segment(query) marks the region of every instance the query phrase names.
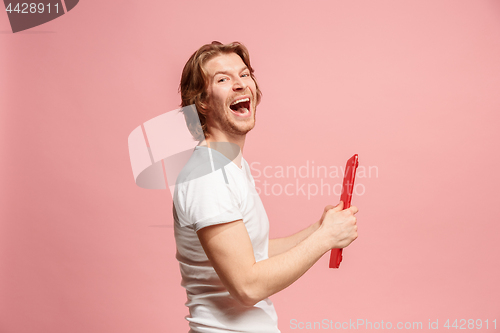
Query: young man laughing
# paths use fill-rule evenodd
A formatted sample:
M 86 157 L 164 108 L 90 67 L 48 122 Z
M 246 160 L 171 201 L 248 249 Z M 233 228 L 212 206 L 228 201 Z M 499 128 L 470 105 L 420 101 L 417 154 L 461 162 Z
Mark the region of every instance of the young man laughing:
M 269 222 L 264 208 L 255 188 L 255 184 L 248 164 L 243 155 L 246 134 L 255 126 L 256 110 L 261 98 L 261 93 L 254 76 L 247 49 L 240 43 L 222 44 L 217 41 L 203 46 L 190 57 L 183 70 L 180 87 L 183 106 L 195 104 L 202 128 L 188 125 L 194 137 L 200 141 L 179 177 L 174 194 L 174 226 L 178 258 L 182 277 L 182 284 L 186 289 L 190 314 L 187 318 L 192 332 L 279 332 L 275 309 L 268 297 L 284 289 L 298 279 L 324 254 L 334 248 L 344 248 L 357 238 L 356 214 L 358 210 L 355 206 L 343 210 L 343 204 L 325 207 L 320 220 L 301 231 L 288 237 L 269 240 Z

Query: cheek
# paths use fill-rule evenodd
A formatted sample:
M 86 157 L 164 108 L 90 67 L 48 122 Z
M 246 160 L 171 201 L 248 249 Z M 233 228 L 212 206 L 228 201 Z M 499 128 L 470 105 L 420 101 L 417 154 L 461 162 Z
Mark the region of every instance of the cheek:
M 211 92 L 211 96 L 214 103 L 219 104 L 225 104 L 227 100 L 228 96 L 227 92 L 222 89 L 213 89 Z
M 208 96 L 207 100 L 212 107 L 218 107 L 221 103 L 220 97 L 215 93 L 214 92 L 210 92 Z
M 251 80 L 250 84 L 249 82 L 249 86 L 252 91 L 255 96 L 257 91 L 256 87 L 256 84 L 254 80 Z
M 257 91 L 256 85 L 254 81 L 252 81 L 252 85 L 251 83 L 250 88 L 251 90 L 257 105 L 261 102 L 258 100 Z

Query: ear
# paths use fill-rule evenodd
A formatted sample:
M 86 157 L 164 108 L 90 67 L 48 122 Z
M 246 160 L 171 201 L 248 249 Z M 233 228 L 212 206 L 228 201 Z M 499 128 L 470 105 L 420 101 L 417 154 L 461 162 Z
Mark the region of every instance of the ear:
M 198 111 L 202 114 L 206 116 L 209 114 L 209 109 L 210 111 L 209 104 L 206 100 L 199 102 Z
M 194 101 L 193 101 L 199 111 L 206 111 L 208 108 L 208 95 L 205 89 L 204 91 L 203 91 L 195 96 L 194 97 Z

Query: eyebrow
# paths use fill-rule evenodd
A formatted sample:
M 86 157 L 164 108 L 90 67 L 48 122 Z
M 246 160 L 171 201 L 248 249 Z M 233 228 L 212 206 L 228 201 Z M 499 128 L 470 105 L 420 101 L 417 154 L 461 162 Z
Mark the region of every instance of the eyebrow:
M 219 74 L 227 74 L 225 75 L 229 74 L 229 71 L 223 70 L 222 71 L 218 71 L 214 73 L 213 77 L 214 77 Z M 240 70 L 240 73 L 246 70 L 248 70 L 248 68 L 249 67 L 245 66 Z

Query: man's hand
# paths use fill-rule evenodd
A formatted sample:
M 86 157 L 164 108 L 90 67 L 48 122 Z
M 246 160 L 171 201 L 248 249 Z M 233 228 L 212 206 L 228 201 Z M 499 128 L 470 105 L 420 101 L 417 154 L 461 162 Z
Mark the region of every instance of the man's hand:
M 336 206 L 328 205 L 324 208 L 324 209 L 321 219 L 320 218 L 319 223 L 320 227 L 325 217 L 327 212 L 332 209 L 336 207 Z M 337 206 L 342 203 L 341 201 Z
M 318 230 L 326 235 L 328 242 L 330 248 L 342 248 L 346 247 L 356 239 L 358 235 L 357 232 L 357 220 L 354 214 L 358 213 L 358 209 L 355 205 L 345 210 L 343 209 L 344 203 L 342 201 L 335 207 L 330 205 L 326 206 L 320 221 L 320 229 Z

